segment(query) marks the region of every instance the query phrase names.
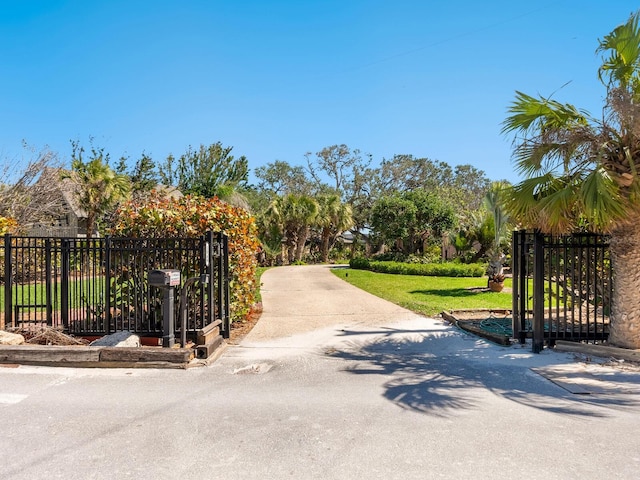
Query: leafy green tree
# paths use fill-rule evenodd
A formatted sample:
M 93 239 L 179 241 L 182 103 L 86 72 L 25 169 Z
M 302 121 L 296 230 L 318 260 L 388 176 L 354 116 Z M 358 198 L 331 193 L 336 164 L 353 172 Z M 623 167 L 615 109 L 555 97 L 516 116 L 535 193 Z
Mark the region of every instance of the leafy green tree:
M 372 208 L 371 217 L 371 226 L 374 233 L 378 236 L 386 243 L 394 243 L 398 249 L 405 251 L 404 241 L 409 238 L 411 225 L 415 223 L 417 208 L 411 201 L 405 198 L 402 194 L 397 193 L 392 195 L 383 197 L 376 201 Z
M 447 163 L 438 161 L 433 161 L 427 158 L 417 158 L 412 155 L 395 155 L 390 159 L 383 159 L 376 175 L 376 191 L 383 195 L 392 193 L 422 189 L 434 190 L 446 185 L 453 177 L 453 170 Z
M 131 194 L 134 199 L 145 198 L 153 189 L 157 187 L 159 179 L 155 162 L 150 156 L 143 152 L 141 156 L 135 163 L 133 167 L 129 169 L 127 163 L 128 158 L 124 157 L 120 158 L 118 165 L 115 172 L 119 174 L 124 174 L 129 177 L 131 184 Z
M 508 204 L 510 212 L 524 227 L 535 227 L 547 232 L 564 233 L 585 229 L 611 233 L 610 251 L 614 272 L 610 335 L 610 342 L 623 347 L 640 348 L 640 262 L 640 224 L 637 220 L 640 209 L 640 180 L 637 175 L 640 158 L 640 45 L 639 13 L 635 12 L 625 22 L 600 40 L 597 50 L 603 57 L 597 74 L 606 88 L 603 116 L 596 118 L 570 104 L 517 92 L 503 126 L 503 132 L 515 134 L 513 157 L 518 170 L 526 178 L 511 189 Z
M 371 180 L 370 191 L 374 199 L 397 192 L 424 190 L 437 194 L 441 200 L 455 206 L 458 218 L 464 226 L 482 205 L 483 199 L 490 186 L 490 182 L 484 172 L 471 165 L 459 165 L 454 168 L 445 162 L 423 158 L 417 158 L 411 155 L 395 155 L 390 159 L 384 159 L 379 168 L 372 171 L 370 175 Z
M 395 242 L 402 249 L 404 253 L 411 254 L 420 250 L 424 252 L 426 246 L 441 241 L 441 236 L 455 225 L 455 213 L 451 207 L 439 199 L 437 195 L 421 190 L 412 191 L 396 193 L 378 200 L 373 207 L 371 224 L 375 232 L 388 242 Z
M 87 213 L 87 238 L 91 238 L 95 230 L 97 221 L 116 206 L 119 201 L 126 199 L 130 189 L 130 181 L 126 175 L 118 174 L 109 167 L 109 155 L 105 153 L 104 149 L 92 147 L 88 159 L 84 158 L 85 149 L 75 140 L 72 144 L 72 155 L 71 172 L 61 174 L 66 178 L 70 178 L 76 185 L 75 195 L 79 206 Z
M 243 156 L 236 158 L 231 154 L 233 147 L 225 147 L 218 142 L 208 146 L 201 145 L 196 151 L 191 147 L 177 159 L 171 155 L 158 168 L 159 175 L 163 184 L 177 187 L 183 194 L 192 194 L 210 198 L 217 196 L 230 196 L 232 191 L 239 187 L 245 186 L 248 178 L 248 160 Z

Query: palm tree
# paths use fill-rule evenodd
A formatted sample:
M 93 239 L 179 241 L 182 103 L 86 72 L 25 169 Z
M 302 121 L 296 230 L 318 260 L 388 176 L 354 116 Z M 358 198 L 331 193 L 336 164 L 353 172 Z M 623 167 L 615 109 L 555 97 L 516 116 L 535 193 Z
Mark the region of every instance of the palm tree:
M 508 183 L 501 181 L 493 182 L 484 198 L 483 205 L 487 213 L 488 218 L 493 231 L 493 237 L 488 251 L 489 257 L 489 269 L 488 274 L 490 278 L 499 279 L 496 281 L 504 281 L 503 268 L 505 257 L 503 249 L 505 241 L 508 238 L 510 221 L 509 215 L 504 208 L 504 192 L 509 187 Z
M 351 206 L 342 202 L 339 195 L 335 194 L 329 195 L 322 195 L 318 197 L 319 211 L 316 222 L 321 231 L 321 256 L 322 262 L 328 262 L 329 252 L 331 248 L 331 243 L 343 232 L 354 225 Z
M 509 191 L 509 209 L 512 216 L 524 226 L 552 233 L 567 233 L 580 228 L 610 233 L 610 254 L 615 274 L 613 286 L 614 295 L 611 312 L 610 342 L 623 347 L 640 348 L 640 258 L 640 179 L 637 172 L 640 167 L 640 30 L 638 24 L 640 12 L 636 12 L 624 23 L 600 40 L 597 52 L 603 55 L 598 74 L 607 92 L 602 119 L 596 118 L 572 105 L 541 97 L 534 97 L 518 92 L 503 126 L 504 133 L 515 133 L 513 157 L 517 168 L 526 178 Z
M 103 160 L 104 156 L 101 150 L 92 150 L 93 158 L 85 162 L 82 157 L 83 151 L 81 147 L 74 154 L 71 166 L 72 171 L 63 173 L 63 178 L 70 178 L 76 185 L 75 192 L 79 207 L 85 211 L 87 216 L 86 234 L 87 238 L 91 238 L 95 229 L 96 221 L 127 195 L 130 189 L 130 181 L 126 175 L 116 173 Z
M 305 245 L 308 238 L 311 226 L 313 224 L 318 213 L 319 207 L 315 199 L 306 195 L 300 195 L 290 194 L 283 197 L 279 197 L 272 201 L 265 213 L 268 223 L 278 225 L 282 234 L 282 244 L 286 252 L 283 252 L 283 260 L 286 258 L 290 264 L 295 261 L 301 261 Z

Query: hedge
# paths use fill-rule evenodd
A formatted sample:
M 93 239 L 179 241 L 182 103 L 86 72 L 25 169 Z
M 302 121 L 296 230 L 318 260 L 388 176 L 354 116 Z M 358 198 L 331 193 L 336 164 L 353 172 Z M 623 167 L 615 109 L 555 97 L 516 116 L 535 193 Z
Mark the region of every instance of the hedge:
M 350 268 L 357 269 L 368 270 L 379 273 L 383 273 L 409 275 L 433 276 L 452 277 L 482 277 L 485 273 L 486 267 L 481 264 L 438 263 L 418 264 L 387 261 L 375 261 L 360 257 L 350 260 Z
M 207 199 L 195 196 L 187 196 L 177 199 L 163 198 L 158 195 L 153 195 L 148 199 L 140 202 L 129 201 L 119 207 L 112 220 L 109 231 L 110 235 L 134 237 L 198 237 L 208 230 L 225 232 L 229 239 L 230 290 L 231 321 L 243 320 L 249 312 L 255 301 L 256 286 L 255 275 L 257 264 L 256 256 L 259 246 L 254 218 L 244 209 L 230 205 L 216 198 Z

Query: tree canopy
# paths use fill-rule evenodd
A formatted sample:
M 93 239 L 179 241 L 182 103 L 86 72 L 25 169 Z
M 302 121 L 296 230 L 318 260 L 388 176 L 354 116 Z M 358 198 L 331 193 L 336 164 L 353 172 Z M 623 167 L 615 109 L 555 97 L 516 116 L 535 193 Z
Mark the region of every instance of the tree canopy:
M 248 179 L 248 159 L 244 156 L 236 158 L 231 154 L 233 147 L 224 147 L 219 141 L 208 146 L 202 145 L 197 149 L 189 147 L 186 152 L 176 159 L 173 155 L 169 155 L 165 161 L 157 168 L 162 183 L 177 187 L 182 193 L 199 195 L 209 199 L 222 193 L 227 194 L 232 190 L 240 186 L 245 186 Z

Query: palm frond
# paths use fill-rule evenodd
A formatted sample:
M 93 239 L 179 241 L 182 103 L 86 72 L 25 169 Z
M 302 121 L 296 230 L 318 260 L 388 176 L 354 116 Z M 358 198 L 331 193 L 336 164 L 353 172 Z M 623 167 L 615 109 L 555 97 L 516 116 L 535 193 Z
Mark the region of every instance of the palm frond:
M 583 208 L 584 215 L 587 222 L 597 230 L 602 231 L 608 231 L 618 221 L 624 218 L 627 213 L 626 202 L 622 201 L 620 197 L 620 188 L 613 178 L 603 168 L 593 170 L 589 175 L 583 178 L 580 190 L 580 196 Z
M 570 104 L 563 104 L 554 100 L 542 98 L 536 98 L 516 90 L 516 98 L 508 109 L 510 114 L 503 123 L 502 133 L 505 134 L 518 131 L 525 132 L 532 130 L 540 130 L 569 128 L 573 126 L 588 125 L 589 113 L 580 110 Z
M 535 228 L 537 225 L 539 193 L 547 189 L 548 182 L 552 181 L 553 177 L 549 172 L 538 176 L 532 176 L 513 186 L 504 190 L 504 206 L 506 211 L 512 218 L 517 219 L 523 228 Z
M 626 23 L 618 26 L 614 30 L 599 41 L 599 45 L 596 51 L 598 53 L 603 53 L 603 63 L 598 72 L 599 77 L 602 82 L 606 84 L 616 83 L 626 88 L 631 86 L 638 81 L 638 68 L 640 65 L 640 38 L 639 17 L 640 13 L 636 12 L 630 16 Z
M 539 209 L 538 222 L 536 227 L 546 232 L 556 233 L 567 232 L 574 228 L 576 220 L 576 206 L 577 198 L 575 194 L 575 181 L 570 177 L 555 177 L 545 185 L 546 189 L 538 194 L 540 199 L 537 208 Z

